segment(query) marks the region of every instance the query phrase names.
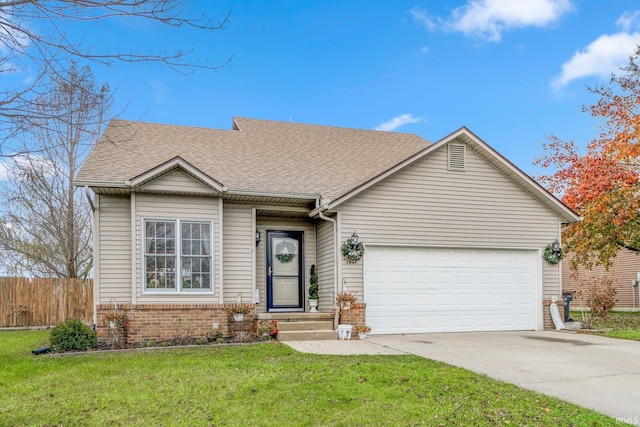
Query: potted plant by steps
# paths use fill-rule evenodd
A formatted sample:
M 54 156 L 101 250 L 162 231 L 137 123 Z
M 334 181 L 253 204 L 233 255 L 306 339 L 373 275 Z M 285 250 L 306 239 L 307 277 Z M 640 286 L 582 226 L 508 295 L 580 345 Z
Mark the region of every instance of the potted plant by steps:
M 268 321 L 260 320 L 255 328 L 257 336 L 261 340 L 271 340 L 271 339 L 275 340 L 279 331 L 277 324 L 278 324 L 277 320 L 272 320 Z
M 242 322 L 244 319 L 245 315 L 250 313 L 250 309 L 246 307 L 242 306 L 237 306 L 228 309 L 229 314 L 233 316 L 234 321 L 238 322 Z
M 309 296 L 309 300 L 310 312 L 315 313 L 319 311 L 317 309 L 319 300 L 318 299 L 318 280 L 315 263 L 310 268 L 310 277 Z
M 336 299 L 336 303 L 341 311 L 346 311 L 350 310 L 350 308 L 356 304 L 357 298 L 354 294 L 346 291 L 344 291 L 337 294 Z
M 369 326 L 365 325 L 358 325 L 354 328 L 357 333 L 360 340 L 364 340 L 366 339 L 368 334 L 371 332 L 371 328 Z

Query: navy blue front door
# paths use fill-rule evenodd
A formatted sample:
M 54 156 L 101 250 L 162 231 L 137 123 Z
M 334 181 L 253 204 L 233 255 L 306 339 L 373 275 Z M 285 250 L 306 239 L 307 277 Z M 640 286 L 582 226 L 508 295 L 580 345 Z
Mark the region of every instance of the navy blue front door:
M 304 267 L 303 232 L 293 231 L 267 231 L 267 310 L 272 311 L 304 311 Z

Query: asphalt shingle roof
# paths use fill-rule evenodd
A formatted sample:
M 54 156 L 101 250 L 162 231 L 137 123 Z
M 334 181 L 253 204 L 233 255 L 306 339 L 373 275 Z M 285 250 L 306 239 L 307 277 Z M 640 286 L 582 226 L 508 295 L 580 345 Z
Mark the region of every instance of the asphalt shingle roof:
M 241 118 L 234 118 L 236 130 L 221 130 L 118 120 L 111 121 L 76 177 L 76 182 L 89 182 L 104 185 L 120 185 L 178 156 L 230 189 L 237 191 L 297 194 L 321 194 L 324 198 L 333 199 L 344 194 L 396 165 L 429 145 L 428 141 L 414 134 L 386 132 Z

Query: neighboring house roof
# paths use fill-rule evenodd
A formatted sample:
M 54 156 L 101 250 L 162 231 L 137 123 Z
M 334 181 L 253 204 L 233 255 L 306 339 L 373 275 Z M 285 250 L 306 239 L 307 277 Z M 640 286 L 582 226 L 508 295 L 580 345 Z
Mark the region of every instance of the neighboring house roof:
M 74 184 L 96 187 L 130 187 L 132 179 L 144 175 L 163 164 L 169 164 L 178 157 L 230 191 L 260 194 L 269 193 L 318 196 L 328 199 L 338 197 L 428 146 L 429 142 L 417 135 L 241 118 L 234 118 L 234 130 L 221 130 L 116 120 L 111 121 L 75 179 Z
M 322 197 L 324 204 L 312 213 L 333 208 L 448 143 L 456 140 L 463 142 L 566 222 L 576 222 L 580 217 L 470 131 L 464 127 L 433 144 L 417 135 L 241 118 L 234 118 L 232 131 L 116 120 L 111 121 L 75 179 L 73 184 L 109 188 L 135 188 L 178 167 L 216 192 L 262 196 L 277 194 L 313 200 Z

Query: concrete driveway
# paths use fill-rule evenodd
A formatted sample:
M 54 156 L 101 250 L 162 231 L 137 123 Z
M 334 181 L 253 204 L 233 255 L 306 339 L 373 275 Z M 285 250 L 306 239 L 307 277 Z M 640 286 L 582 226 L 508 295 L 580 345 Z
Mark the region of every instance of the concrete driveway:
M 394 335 L 372 335 L 365 341 L 325 341 L 286 343 L 298 350 L 307 352 L 341 354 L 412 354 L 458 366 L 507 382 L 589 408 L 634 425 L 640 425 L 640 342 L 623 340 L 580 334 L 547 331 L 543 332 L 496 332 Z

